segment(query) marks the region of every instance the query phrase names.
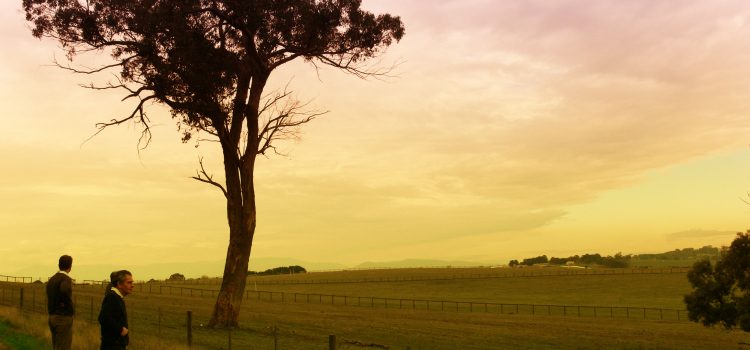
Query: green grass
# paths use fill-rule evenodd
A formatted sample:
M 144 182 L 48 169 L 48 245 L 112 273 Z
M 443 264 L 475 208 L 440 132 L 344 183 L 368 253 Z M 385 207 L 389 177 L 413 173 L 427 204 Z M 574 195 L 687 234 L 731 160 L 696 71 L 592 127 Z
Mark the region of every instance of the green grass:
M 746 333 L 707 328 L 684 320 L 678 321 L 674 318 L 661 320 L 652 313 L 645 319 L 638 314 L 627 319 L 617 310 L 598 309 L 596 319 L 591 309 L 584 309 L 580 317 L 575 309 L 567 309 L 567 317 L 558 310 L 537 309 L 535 315 L 510 311 L 500 313 L 471 312 L 463 305 L 458 312 L 449 308 L 445 311 L 403 308 L 390 304 L 388 308 L 345 305 L 338 299 L 336 305 L 298 302 L 290 302 L 289 293 L 312 293 L 389 298 L 405 298 L 475 302 L 479 312 L 484 302 L 645 307 L 685 309 L 681 297 L 690 290 L 684 273 L 658 274 L 595 274 L 568 276 L 502 277 L 463 279 L 443 279 L 454 275 L 460 269 L 436 269 L 404 270 L 349 271 L 276 278 L 323 278 L 356 281 L 370 278 L 403 279 L 398 282 L 333 283 L 311 284 L 260 284 L 257 288 L 287 293 L 286 302 L 258 300 L 256 293 L 244 301 L 240 318 L 241 328 L 232 332 L 232 348 L 273 349 L 275 326 L 279 350 L 327 349 L 328 334 L 336 334 L 340 349 L 363 349 L 362 344 L 381 345 L 396 349 L 511 349 L 741 349 L 739 343 L 749 338 Z M 140 285 L 127 300 L 133 342 L 141 348 L 156 349 L 165 344 L 186 344 L 186 311 L 192 311 L 194 349 L 226 349 L 229 341 L 228 331 L 208 329 L 200 325 L 210 319 L 214 298 L 151 294 L 147 285 Z M 96 317 L 103 293 L 101 287 L 75 286 L 78 313 L 76 326 Z M 25 285 L 25 309 L 44 310 L 41 286 Z M 17 291 L 14 299 L 7 290 L 5 300 L 6 304 L 17 305 Z M 476 269 L 471 272 L 480 275 L 494 273 L 496 269 Z M 185 287 L 218 288 L 217 284 L 181 285 Z M 409 276 L 429 276 L 435 279 L 410 281 Z M 249 282 L 248 289 L 253 290 L 255 285 Z
M 33 350 L 46 348 L 50 346 L 45 341 L 23 333 L 16 329 L 7 321 L 0 319 L 0 343 L 0 347 L 5 346 L 10 349 L 19 350 Z

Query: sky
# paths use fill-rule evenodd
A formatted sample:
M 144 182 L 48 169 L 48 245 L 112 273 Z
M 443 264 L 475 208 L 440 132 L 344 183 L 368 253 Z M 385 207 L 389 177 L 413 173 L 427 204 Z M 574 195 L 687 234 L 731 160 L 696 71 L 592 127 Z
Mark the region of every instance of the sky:
M 365 79 L 296 61 L 273 72 L 267 91 L 288 85 L 300 100 L 328 113 L 303 127 L 300 139 L 280 144 L 285 156 L 261 157 L 255 170 L 258 216 L 250 270 L 266 261 L 349 267 L 368 261 L 430 259 L 497 264 L 538 255 L 563 256 L 586 253 L 627 254 L 662 252 L 678 248 L 728 245 L 736 233 L 750 228 L 750 6 L 746 1 L 584 0 L 554 1 L 532 0 L 365 0 L 364 9 L 401 16 L 406 28 L 406 36 L 372 64 L 396 67 L 389 79 Z M 202 156 L 208 172 L 222 178 L 219 149 L 212 143 L 181 143 L 176 123 L 162 105 L 149 106 L 154 139 L 146 149 L 138 151 L 139 128 L 132 124 L 109 129 L 92 138 L 96 123 L 124 116 L 132 107 L 119 92 L 90 91 L 78 85 L 107 82 L 111 75 L 81 76 L 53 67 L 54 60 L 65 62 L 65 54 L 53 40 L 32 38 L 18 1 L 1 0 L 0 9 L 0 160 L 0 275 L 23 273 L 36 277 L 53 274 L 60 254 L 74 256 L 73 277 L 92 279 L 107 277 L 82 267 L 131 268 L 137 279 L 167 277 L 153 266 L 211 266 L 199 275 L 220 276 L 228 242 L 225 203 L 217 188 L 192 180 Z M 106 62 L 106 55 L 85 56 L 71 64 L 81 67 Z M 198 271 L 173 271 L 197 277 Z

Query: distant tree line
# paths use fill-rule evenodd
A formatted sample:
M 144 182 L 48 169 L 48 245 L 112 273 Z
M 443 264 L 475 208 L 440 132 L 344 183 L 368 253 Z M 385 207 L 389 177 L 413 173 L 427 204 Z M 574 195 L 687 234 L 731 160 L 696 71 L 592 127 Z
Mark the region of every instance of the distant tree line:
M 639 254 L 634 257 L 638 259 L 645 260 L 653 259 L 656 260 L 667 260 L 690 259 L 702 259 L 719 257 L 721 253 L 720 248 L 714 247 L 709 245 L 697 249 L 693 248 L 676 249 L 672 251 L 656 254 Z
M 622 253 L 618 253 L 613 256 L 603 256 L 599 254 L 591 254 L 575 255 L 564 258 L 553 257 L 549 258 L 545 255 L 518 260 L 510 260 L 509 266 L 514 267 L 520 265 L 531 266 L 537 264 L 560 265 L 564 265 L 570 262 L 576 265 L 583 265 L 585 266 L 596 265 L 613 268 L 619 268 L 628 267 L 631 260 L 671 260 L 694 259 L 696 260 L 716 258 L 721 255 L 721 249 L 713 246 L 706 246 L 699 248 L 690 248 L 678 249 L 662 253 L 652 254 L 623 255 Z
M 629 266 L 632 255 L 622 255 L 620 252 L 613 256 L 602 256 L 597 253 L 595 254 L 591 254 L 575 255 L 564 258 L 553 257 L 549 258 L 545 255 L 523 259 L 522 261 L 512 260 L 509 262 L 509 266 L 514 267 L 520 265 L 531 266 L 537 264 L 560 265 L 564 265 L 570 262 L 576 265 L 599 265 L 612 268 L 621 268 Z
M 305 273 L 307 272 L 305 268 L 298 265 L 292 266 L 286 266 L 278 267 L 260 272 L 252 271 L 248 271 L 247 275 L 271 275 L 290 274 L 294 274 Z

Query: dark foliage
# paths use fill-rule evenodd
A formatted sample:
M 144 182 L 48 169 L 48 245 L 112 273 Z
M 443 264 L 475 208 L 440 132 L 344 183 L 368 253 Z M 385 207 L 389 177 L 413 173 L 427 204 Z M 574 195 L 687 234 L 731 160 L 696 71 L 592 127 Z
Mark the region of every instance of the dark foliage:
M 543 255 L 532 258 L 528 258 L 524 259 L 520 262 L 521 265 L 525 265 L 530 266 L 535 264 L 539 264 L 548 263 L 548 258 L 546 255 Z
M 656 254 L 639 254 L 635 257 L 639 259 L 646 260 L 650 259 L 661 260 L 695 259 L 712 258 L 720 256 L 720 248 L 709 246 L 705 246 L 697 249 L 693 248 L 676 249 L 672 251 Z
M 687 277 L 693 289 L 684 299 L 688 312 L 689 319 L 695 322 L 699 322 L 706 326 L 720 325 L 728 329 L 738 327 L 745 331 L 750 331 L 750 230 L 745 233 L 739 233 L 728 249 L 722 252 L 721 260 L 714 264 L 707 260 L 698 261 L 694 264 Z
M 272 275 L 293 274 L 306 273 L 307 271 L 305 268 L 298 265 L 293 265 L 295 266 L 290 266 L 278 267 L 260 272 L 252 271 L 248 271 L 248 275 Z
M 175 273 L 171 275 L 170 276 L 167 280 L 168 281 L 185 281 L 185 276 L 179 273 Z
M 509 266 L 526 265 L 530 266 L 536 264 L 565 265 L 569 260 L 578 265 L 598 265 L 613 268 L 623 268 L 629 266 L 630 255 L 625 256 L 619 253 L 614 256 L 604 256 L 604 257 L 597 253 L 598 254 L 592 254 L 576 255 L 565 258 L 552 257 L 548 259 L 546 255 L 530 258 L 523 259 L 520 263 L 516 260 L 511 260 Z
M 273 141 L 297 137 L 297 128 L 323 113 L 308 111 L 286 91 L 275 94 L 263 93 L 273 70 L 298 58 L 314 65 L 327 65 L 361 77 L 385 74 L 388 70 L 374 70 L 362 64 L 404 36 L 404 27 L 399 17 L 386 14 L 377 15 L 361 9 L 362 0 L 24 0 L 23 7 L 34 36 L 54 38 L 62 45 L 70 60 L 81 52 L 102 51 L 111 55 L 113 64 L 91 69 L 65 68 L 80 73 L 114 73 L 117 80 L 105 86 L 89 86 L 93 89 L 120 89 L 124 91 L 124 100 L 134 101 L 134 108 L 128 116 L 98 124 L 99 129 L 132 121 L 143 127 L 141 141 L 145 148 L 151 137 L 146 108 L 152 102 L 167 105 L 183 135 L 183 141 L 189 141 L 197 132 L 222 148 L 224 183 L 218 181 L 204 169 L 202 160 L 195 179 L 219 188 L 226 199 L 229 241 L 222 284 L 209 326 L 236 326 L 241 306 L 251 248 L 257 222 L 254 183 L 255 160 L 258 155 L 277 151 Z

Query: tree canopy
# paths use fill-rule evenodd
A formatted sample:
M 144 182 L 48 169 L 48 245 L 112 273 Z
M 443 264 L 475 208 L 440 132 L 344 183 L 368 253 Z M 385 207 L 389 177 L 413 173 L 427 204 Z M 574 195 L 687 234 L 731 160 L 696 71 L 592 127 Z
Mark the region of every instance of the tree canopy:
M 61 44 L 71 60 L 81 52 L 103 51 L 111 55 L 112 64 L 90 69 L 61 66 L 76 72 L 89 74 L 117 70 L 116 80 L 104 86 L 89 86 L 93 89 L 123 89 L 124 100 L 135 101 L 131 114 L 98 124 L 99 129 L 132 121 L 142 126 L 141 144 L 145 147 L 150 140 L 149 120 L 145 109 L 150 101 L 166 105 L 183 133 L 183 141 L 190 140 L 195 133 L 203 134 L 221 146 L 224 166 L 224 183 L 217 180 L 204 169 L 202 161 L 194 179 L 218 187 L 226 199 L 229 240 L 222 285 L 209 326 L 236 326 L 246 281 L 248 263 L 257 221 L 253 174 L 257 155 L 276 151 L 273 141 L 295 136 L 298 128 L 320 114 L 304 110 L 304 105 L 290 98 L 288 90 L 271 95 L 264 92 L 269 75 L 280 66 L 299 58 L 316 66 L 327 65 L 361 77 L 383 74 L 387 71 L 368 68 L 364 63 L 404 36 L 404 27 L 399 17 L 383 14 L 377 15 L 361 9 L 361 0 L 23 0 L 23 6 L 34 36 L 53 38 Z
M 714 265 L 708 260 L 697 261 L 687 275 L 693 291 L 684 297 L 689 319 L 695 322 L 699 322 L 706 326 L 720 325 L 728 329 L 737 327 L 750 333 L 750 229 L 745 233 L 738 233 L 736 238 L 727 249 L 722 251 L 721 259 Z

